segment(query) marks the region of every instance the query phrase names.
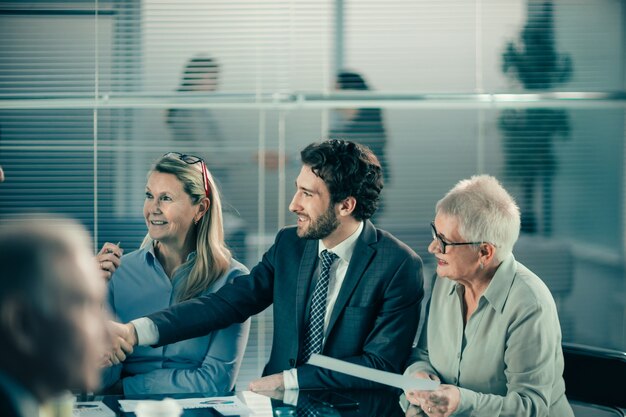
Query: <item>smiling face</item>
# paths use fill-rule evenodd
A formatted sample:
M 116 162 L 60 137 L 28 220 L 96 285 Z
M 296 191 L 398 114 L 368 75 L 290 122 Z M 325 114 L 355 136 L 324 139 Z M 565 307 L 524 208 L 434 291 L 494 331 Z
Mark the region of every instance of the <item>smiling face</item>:
M 331 204 L 330 195 L 328 188 L 322 179 L 315 175 L 309 166 L 304 165 L 299 175 L 296 180 L 296 192 L 290 204 L 289 209 L 298 216 L 297 225 L 297 233 L 299 237 L 307 239 L 323 239 L 335 232 L 340 224 L 335 211 L 335 205 Z
M 458 246 L 447 246 L 445 255 L 442 253 L 440 246 L 437 240 L 433 239 L 428 248 L 429 252 L 435 255 L 437 259 L 437 275 L 456 281 L 465 281 L 470 280 L 479 273 L 480 260 L 479 254 L 474 245 Z M 437 214 L 434 223 L 439 236 L 446 242 L 454 242 L 459 243 L 467 241 L 459 233 L 459 223 L 457 217 L 443 214 Z
M 151 172 L 146 185 L 146 196 L 144 204 L 144 216 L 148 228 L 148 232 L 151 238 L 164 244 L 182 245 L 186 240 L 200 211 L 199 205 L 194 205 L 189 195 L 184 191 L 183 184 L 172 174 L 157 172 Z

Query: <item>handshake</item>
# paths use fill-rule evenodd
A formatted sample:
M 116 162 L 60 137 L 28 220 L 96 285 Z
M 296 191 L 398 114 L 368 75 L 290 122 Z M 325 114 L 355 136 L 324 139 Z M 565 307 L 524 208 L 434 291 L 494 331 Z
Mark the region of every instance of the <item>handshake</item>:
M 133 347 L 137 345 L 138 341 L 135 328 L 132 323 L 124 324 L 112 321 L 107 322 L 107 329 L 110 342 L 106 352 L 103 357 L 102 364 L 103 367 L 107 367 L 118 364 L 124 361 L 133 351 Z

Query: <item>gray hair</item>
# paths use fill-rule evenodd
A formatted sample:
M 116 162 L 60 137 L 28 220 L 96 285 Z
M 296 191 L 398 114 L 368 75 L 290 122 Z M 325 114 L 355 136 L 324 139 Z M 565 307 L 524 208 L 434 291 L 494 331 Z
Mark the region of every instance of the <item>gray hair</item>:
M 498 181 L 495 177 L 487 175 L 478 175 L 458 182 L 436 205 L 436 213 L 453 216 L 459 221 L 459 234 L 468 241 L 477 242 L 488 242 L 496 246 L 496 259 L 501 261 L 511 254 L 513 247 L 519 236 L 520 228 L 520 211 L 514 200 Z

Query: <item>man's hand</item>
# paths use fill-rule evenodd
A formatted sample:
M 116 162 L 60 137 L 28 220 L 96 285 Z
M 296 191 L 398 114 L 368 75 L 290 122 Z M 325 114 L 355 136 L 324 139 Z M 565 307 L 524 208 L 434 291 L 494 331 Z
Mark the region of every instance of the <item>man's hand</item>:
M 282 373 L 276 374 L 264 377 L 251 382 L 249 386 L 249 390 L 254 392 L 259 391 L 284 391 L 284 379 Z
M 109 321 L 107 327 L 111 340 L 111 347 L 109 355 L 111 364 L 115 365 L 124 361 L 127 355 L 129 355 L 133 352 L 133 348 L 137 343 L 137 336 L 134 327 L 131 323 L 123 324 L 112 321 Z
M 100 357 L 98 364 L 99 369 L 100 368 L 104 368 L 109 367 L 113 365 L 110 356 L 110 354 L 105 354 Z
M 283 390 L 275 390 L 271 391 L 255 391 L 259 394 L 276 400 L 283 401 L 285 395 L 285 391 Z

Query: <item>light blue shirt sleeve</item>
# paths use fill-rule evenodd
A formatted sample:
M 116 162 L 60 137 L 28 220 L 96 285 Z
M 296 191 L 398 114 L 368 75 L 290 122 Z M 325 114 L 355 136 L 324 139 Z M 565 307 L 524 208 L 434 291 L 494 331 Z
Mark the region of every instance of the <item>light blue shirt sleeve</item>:
M 103 368 L 101 372 L 101 388 L 107 388 L 115 384 L 120 378 L 123 365 L 119 364 L 115 365 L 109 367 Z
M 124 394 L 160 393 L 225 392 L 232 390 L 247 343 L 250 324 L 250 318 L 246 322 L 232 325 L 228 328 L 213 332 L 213 337 L 201 366 L 193 369 L 158 369 L 145 373 L 123 378 Z
M 101 374 L 100 381 L 100 385 L 102 389 L 107 388 L 115 384 L 120 378 L 123 365 L 119 363 L 118 365 L 114 365 L 102 369 Z M 114 294 L 113 283 L 109 282 L 107 289 L 107 298 L 109 301 L 109 306 L 104 308 L 110 307 L 113 303 Z
M 113 385 L 120 376 L 120 371 L 125 376 L 122 381 L 125 394 L 189 393 L 194 392 L 227 392 L 233 389 L 248 339 L 250 324 L 249 320 L 200 337 L 183 341 L 162 347 L 138 346 L 123 364 L 123 370 L 106 370 L 103 376 L 104 386 Z M 170 280 L 150 249 L 144 248 L 124 256 L 121 265 L 109 282 L 109 300 L 112 311 L 122 322 L 134 321 L 141 344 L 151 344 L 158 338 L 158 332 L 150 337 L 151 321 L 139 318 L 177 303 L 175 297 L 176 289 L 186 278 L 190 268 L 181 267 Z M 237 276 L 247 274 L 249 270 L 233 259 L 230 269 L 209 288 L 206 293 L 214 292 Z M 147 326 L 141 327 L 142 320 L 147 322 Z

